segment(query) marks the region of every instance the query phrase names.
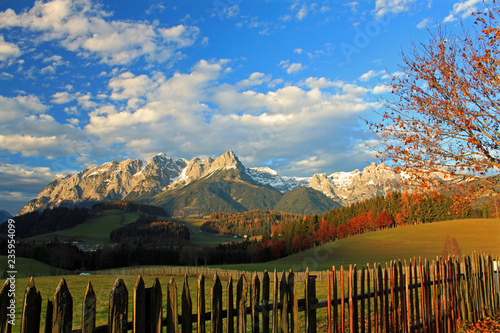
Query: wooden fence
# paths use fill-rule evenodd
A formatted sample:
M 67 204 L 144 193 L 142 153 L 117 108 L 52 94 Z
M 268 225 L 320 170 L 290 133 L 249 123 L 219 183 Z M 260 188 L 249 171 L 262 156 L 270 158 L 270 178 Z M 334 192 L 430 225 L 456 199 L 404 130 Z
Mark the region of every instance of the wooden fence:
M 258 274 L 254 274 L 249 282 L 244 274 L 236 281 L 230 276 L 224 289 L 221 279 L 216 275 L 211 286 L 210 311 L 206 307 L 204 274 L 199 276 L 197 288 L 197 298 L 193 303 L 186 275 L 179 301 L 176 281 L 172 278 L 166 287 L 166 314 L 162 313 L 165 301 L 158 277 L 151 287 L 146 288 L 142 277 L 138 275 L 133 291 L 131 321 L 128 312 L 129 292 L 121 278 L 117 279 L 110 293 L 109 302 L 108 325 L 96 327 L 96 296 L 89 281 L 82 306 L 82 321 L 80 330 L 72 330 L 73 300 L 64 279 L 58 285 L 52 301 L 48 301 L 45 332 L 135 332 L 162 332 L 165 326 L 167 332 L 205 332 L 209 328 L 210 332 L 316 332 L 320 330 L 330 332 L 425 332 L 456 332 L 462 321 L 473 321 L 498 313 L 499 305 L 498 285 L 500 281 L 491 256 L 474 255 L 461 261 L 451 258 L 430 262 L 426 260 L 412 260 L 409 264 L 394 261 L 384 266 L 363 267 L 359 270 L 352 266 L 347 270 L 332 268 L 332 272 L 328 271 L 326 282 L 327 295 L 326 300 L 319 301 L 316 296 L 316 277 L 307 273 L 303 285 L 303 298 L 298 298 L 299 283 L 292 271 L 278 275 L 265 272 L 260 279 Z M 42 300 L 32 278 L 25 293 L 20 332 L 39 332 Z M 9 302 L 7 294 L 9 286 L 7 280 L 0 294 L 0 333 L 10 332 L 6 307 Z
M 182 276 L 186 275 L 191 276 L 196 276 L 203 275 L 212 277 L 216 275 L 223 279 L 227 280 L 230 276 L 235 280 L 239 279 L 243 274 L 247 279 L 251 279 L 254 273 L 252 272 L 237 270 L 230 270 L 217 268 L 201 267 L 177 266 L 155 266 L 153 267 L 141 267 L 103 270 L 91 271 L 92 275 L 102 275 L 123 276 L 128 275 L 139 276 L 153 275 L 172 276 Z M 327 277 L 327 271 L 310 271 L 309 275 L 316 275 L 316 281 L 326 281 Z M 295 271 L 294 273 L 296 281 L 305 281 L 306 276 L 306 272 L 302 271 Z M 256 273 L 262 281 L 264 272 L 256 272 Z

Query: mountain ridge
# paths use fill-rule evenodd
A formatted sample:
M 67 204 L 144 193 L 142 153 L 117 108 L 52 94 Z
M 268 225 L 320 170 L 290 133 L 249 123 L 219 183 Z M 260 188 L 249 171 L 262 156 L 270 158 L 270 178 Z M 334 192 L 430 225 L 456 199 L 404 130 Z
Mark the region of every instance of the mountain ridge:
M 127 199 L 149 204 L 156 204 L 180 215 L 209 214 L 218 208 L 228 212 L 236 212 L 254 209 L 271 209 L 290 191 L 303 187 L 318 191 L 322 196 L 313 195 L 314 199 L 309 201 L 313 210 L 349 205 L 355 202 L 396 190 L 402 177 L 384 164 L 378 165 L 374 163 L 360 171 L 315 174 L 310 177 L 297 177 L 281 176 L 274 170 L 267 167 L 259 168 L 246 168 L 233 151 L 229 150 L 217 157 L 201 159 L 197 157 L 188 160 L 181 158 L 172 158 L 160 153 L 147 161 L 139 159 L 107 162 L 99 166 L 87 168 L 73 175 L 57 175 L 40 193 L 37 197 L 25 205 L 19 214 L 23 214 L 36 210 L 60 206 L 85 206 L 101 201 Z M 298 191 L 304 195 L 311 195 L 310 191 Z

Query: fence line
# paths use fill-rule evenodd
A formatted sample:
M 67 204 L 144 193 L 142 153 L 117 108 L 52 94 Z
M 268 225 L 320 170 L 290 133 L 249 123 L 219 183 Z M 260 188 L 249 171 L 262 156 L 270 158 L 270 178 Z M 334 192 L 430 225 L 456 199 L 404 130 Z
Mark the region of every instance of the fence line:
M 378 333 L 401 332 L 456 332 L 462 321 L 474 321 L 498 313 L 499 305 L 498 285 L 500 281 L 492 256 L 476 255 L 459 260 L 455 258 L 439 259 L 431 264 L 428 260 L 392 261 L 383 267 L 379 264 L 358 269 L 351 265 L 345 275 L 343 267 L 325 272 L 327 287 L 327 300 L 318 301 L 316 294 L 316 276 L 306 271 L 304 280 L 300 282 L 294 272 L 252 274 L 249 280 L 244 273 L 240 275 L 234 287 L 231 274 L 224 289 L 219 275 L 215 274 L 211 288 L 210 311 L 206 312 L 205 287 L 205 276 L 200 274 L 197 287 L 198 293 L 196 301 L 192 301 L 187 273 L 178 299 L 179 290 L 173 278 L 164 287 L 166 291 L 166 313 L 164 317 L 162 287 L 157 277 L 151 288 L 145 286 L 142 276 L 138 276 L 133 290 L 131 322 L 128 313 L 129 291 L 120 277 L 115 281 L 110 294 L 108 324 L 96 328 L 96 296 L 89 280 L 82 306 L 83 312 L 81 328 L 76 330 L 72 328 L 73 301 L 65 280 L 61 279 L 53 299 L 47 307 L 45 332 L 127 332 L 162 332 L 164 326 L 167 332 L 205 332 L 208 325 L 211 332 L 246 332 L 247 328 L 254 332 L 318 332 L 317 310 L 326 311 L 327 332 L 373 332 Z M 40 332 L 41 296 L 32 277 L 26 290 L 21 323 L 21 332 Z M 12 327 L 8 324 L 7 310 L 9 285 L 7 280 L 0 292 L 0 333 L 9 332 Z M 304 288 L 304 298 L 298 299 L 299 282 Z M 224 302 L 223 289 L 226 297 Z
M 226 280 L 230 277 L 237 279 L 243 274 L 247 279 L 251 279 L 253 275 L 253 272 L 234 270 L 230 270 L 217 268 L 199 267 L 171 266 L 158 266 L 156 267 L 144 267 L 119 269 L 103 270 L 91 271 L 91 275 L 112 275 L 117 276 L 132 275 L 136 276 L 140 275 L 142 276 L 151 275 L 162 276 L 167 275 L 182 276 L 186 275 L 191 276 L 197 276 L 201 275 L 208 276 L 218 276 L 222 279 Z M 326 281 L 327 277 L 327 271 L 312 271 L 308 274 L 317 276 L 317 281 Z M 294 272 L 296 281 L 305 281 L 306 272 Z M 264 273 L 262 272 L 256 272 L 258 275 L 260 280 L 262 280 Z

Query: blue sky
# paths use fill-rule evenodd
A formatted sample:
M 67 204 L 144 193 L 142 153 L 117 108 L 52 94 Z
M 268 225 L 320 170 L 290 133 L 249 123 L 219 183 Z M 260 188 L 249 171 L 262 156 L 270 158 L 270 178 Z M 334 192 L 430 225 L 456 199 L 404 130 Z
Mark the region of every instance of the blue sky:
M 0 0 L 0 207 L 14 214 L 48 184 L 57 173 L 72 173 L 107 161 L 139 158 L 147 159 L 160 152 L 172 157 L 190 158 L 219 155 L 229 149 L 234 151 L 246 166 L 268 166 L 287 176 L 310 176 L 314 174 L 361 169 L 377 160 L 367 147 L 373 139 L 362 119 L 373 117 L 380 98 L 391 98 L 386 85 L 388 73 L 397 74 L 401 51 L 409 50 L 411 42 L 425 42 L 438 24 L 453 33 L 473 25 L 470 10 L 485 8 L 481 1 L 383 0 L 360 1 L 210 0 L 131 1 L 75 0 L 32 1 L 22 0 Z

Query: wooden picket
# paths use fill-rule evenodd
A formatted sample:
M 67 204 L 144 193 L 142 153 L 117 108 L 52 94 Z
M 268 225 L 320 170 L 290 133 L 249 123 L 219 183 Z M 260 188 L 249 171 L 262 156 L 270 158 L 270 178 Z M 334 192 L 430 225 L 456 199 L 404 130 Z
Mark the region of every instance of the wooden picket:
M 146 288 L 142 277 L 138 276 L 133 290 L 132 311 L 132 321 L 128 323 L 128 291 L 122 279 L 116 279 L 110 294 L 109 302 L 108 325 L 96 327 L 96 297 L 92 284 L 88 283 L 82 306 L 82 321 L 80 330 L 73 330 L 73 300 L 65 280 L 61 279 L 52 300 L 47 304 L 45 332 L 126 332 L 131 329 L 134 333 L 149 332 L 162 332 L 165 326 L 167 332 L 192 332 L 196 323 L 196 332 L 206 332 L 206 321 L 210 321 L 210 331 L 215 333 L 230 332 L 242 332 L 317 332 L 317 311 L 325 308 L 327 324 L 324 329 L 330 332 L 344 332 L 393 333 L 434 332 L 445 333 L 456 332 L 463 321 L 474 321 L 498 313 L 500 301 L 498 290 L 499 278 L 493 257 L 476 254 L 461 261 L 456 258 L 438 259 L 432 262 L 426 260 L 392 261 L 383 268 L 378 264 L 365 266 L 358 270 L 356 265 L 351 265 L 347 271 L 342 267 L 325 272 L 327 299 L 319 302 L 316 296 L 316 276 L 306 270 L 304 282 L 304 299 L 298 299 L 298 281 L 294 272 L 253 274 L 249 283 L 245 274 L 239 276 L 236 287 L 236 298 L 233 294 L 233 277 L 229 277 L 225 289 L 219 276 L 215 273 L 210 291 L 211 312 L 205 313 L 205 279 L 203 275 L 198 278 L 196 313 L 194 315 L 188 278 L 185 274 L 180 303 L 175 279 L 170 279 L 166 291 L 166 315 L 163 319 L 162 289 L 159 279 L 155 279 L 152 287 Z M 41 296 L 32 277 L 25 293 L 21 323 L 21 332 L 39 332 L 41 313 Z M 7 309 L 9 284 L 7 280 L 0 292 L 0 333 L 9 333 L 13 329 L 8 323 Z M 304 321 L 299 321 L 299 312 L 303 312 Z M 223 303 L 224 290 L 227 302 Z

